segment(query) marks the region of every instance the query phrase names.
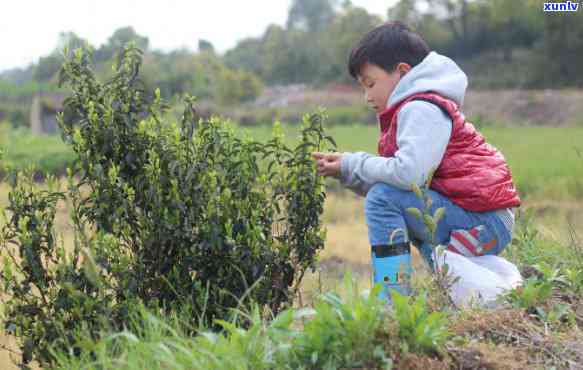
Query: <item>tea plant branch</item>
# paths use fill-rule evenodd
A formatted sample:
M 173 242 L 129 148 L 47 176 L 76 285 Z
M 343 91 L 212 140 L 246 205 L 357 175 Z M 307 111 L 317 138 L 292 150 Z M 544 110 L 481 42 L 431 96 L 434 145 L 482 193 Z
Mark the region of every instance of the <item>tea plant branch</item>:
M 445 215 L 445 207 L 440 207 L 431 215 L 431 208 L 433 204 L 432 198 L 428 193 L 436 170 L 434 167 L 429 173 L 425 182 L 421 187 L 414 183 L 411 186 L 411 190 L 422 203 L 424 208 L 420 209 L 412 207 L 405 210 L 418 219 L 425 227 L 430 237 L 430 243 L 432 250 L 432 256 L 436 250 L 436 235 L 439 222 Z M 434 278 L 437 285 L 445 295 L 449 305 L 453 307 L 458 308 L 449 293 L 451 288 L 459 279 L 459 277 L 452 278 L 448 275 L 449 267 L 444 260 L 443 268 L 436 266 Z M 433 261 L 436 265 L 438 261 Z

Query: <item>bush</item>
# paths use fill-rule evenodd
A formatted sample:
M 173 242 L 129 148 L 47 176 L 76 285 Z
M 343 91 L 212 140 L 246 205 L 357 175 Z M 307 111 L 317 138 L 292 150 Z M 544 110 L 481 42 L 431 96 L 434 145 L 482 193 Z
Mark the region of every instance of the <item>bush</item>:
M 10 176 L 13 189 L 9 197 L 7 221 L 1 233 L 0 245 L 12 258 L 5 260 L 2 277 L 4 291 L 9 297 L 5 304 L 5 323 L 20 340 L 25 363 L 34 358 L 42 364 L 54 363 L 53 348 L 76 356 L 80 351 L 76 337 L 82 332 L 96 339 L 105 331 L 122 329 L 136 306 L 141 305 L 162 315 L 172 314 L 182 306 L 192 307 L 192 327 L 216 325 L 216 319 L 227 319 L 234 308 L 253 302 L 263 310 L 275 313 L 289 305 L 305 271 L 314 267 L 318 251 L 323 247 L 324 235 L 320 220 L 325 196 L 322 178 L 317 175 L 310 152 L 327 149 L 326 142 L 335 142 L 322 131 L 323 116 L 317 113 L 305 116 L 298 147 L 287 148 L 276 126 L 274 138 L 265 144 L 237 138 L 232 127 L 217 118 L 196 122 L 193 117 L 193 98 L 186 97 L 186 107 L 180 125 L 161 121 L 167 106 L 157 92 L 151 96 L 141 89 L 138 77 L 142 52 L 129 45 L 120 57 L 115 76 L 105 85 L 96 80 L 88 62 L 90 55 L 79 49 L 63 64 L 59 82 L 71 85 L 73 94 L 65 100 L 64 111 L 58 118 L 64 137 L 76 153 L 77 165 L 70 173 L 68 190 L 62 193 L 55 184 L 44 191 L 35 190 L 31 178 L 21 174 Z M 53 226 L 57 203 L 66 198 L 71 202 L 75 239 L 73 251 L 67 250 L 56 240 Z M 76 123 L 63 119 L 72 116 L 80 117 Z
M 216 86 L 215 97 L 224 105 L 253 100 L 259 95 L 263 87 L 260 80 L 254 75 L 245 71 L 230 70 L 225 68 L 220 72 L 221 76 L 216 82 Z

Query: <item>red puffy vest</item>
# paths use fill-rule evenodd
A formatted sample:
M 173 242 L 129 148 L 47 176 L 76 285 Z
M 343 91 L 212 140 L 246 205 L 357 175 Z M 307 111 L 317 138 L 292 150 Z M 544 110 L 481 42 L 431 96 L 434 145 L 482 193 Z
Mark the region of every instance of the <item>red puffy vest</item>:
M 378 145 L 379 156 L 392 157 L 398 149 L 396 136 L 398 123 L 397 118 L 399 110 L 407 103 L 413 100 L 421 100 L 428 101 L 436 105 L 449 115 L 453 122 L 451 136 L 441 163 L 434 173 L 430 188 L 440 193 L 462 208 L 471 211 L 482 212 L 511 207 L 519 206 L 521 202 L 512 180 L 511 172 L 503 156 L 497 149 L 485 142 L 484 137 L 476 131 L 473 125 L 466 121 L 455 102 L 432 92 L 426 92 L 413 95 L 402 101 L 387 108 L 378 115 L 381 132 Z

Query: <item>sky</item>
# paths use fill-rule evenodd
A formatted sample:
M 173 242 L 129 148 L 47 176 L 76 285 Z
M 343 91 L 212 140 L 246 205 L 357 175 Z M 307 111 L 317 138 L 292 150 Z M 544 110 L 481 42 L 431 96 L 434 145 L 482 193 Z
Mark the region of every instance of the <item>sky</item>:
M 196 50 L 199 38 L 211 41 L 219 53 L 234 47 L 238 40 L 261 35 L 270 23 L 285 25 L 291 0 L 140 0 L 2 0 L 0 11 L 0 71 L 20 67 L 26 67 L 56 49 L 59 32 L 71 31 L 88 40 L 94 46 L 99 48 L 117 28 L 128 26 L 133 26 L 136 32 L 149 38 L 151 48 L 166 51 L 181 48 Z M 353 5 L 365 7 L 369 12 L 385 16 L 388 7 L 396 0 L 352 0 Z

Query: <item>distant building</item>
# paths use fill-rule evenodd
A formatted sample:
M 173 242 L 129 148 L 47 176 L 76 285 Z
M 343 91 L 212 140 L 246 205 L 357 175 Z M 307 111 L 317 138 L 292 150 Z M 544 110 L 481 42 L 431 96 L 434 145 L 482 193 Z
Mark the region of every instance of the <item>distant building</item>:
M 30 127 L 32 132 L 36 134 L 57 134 L 59 129 L 56 118 L 57 113 L 61 111 L 63 106 L 63 102 L 65 98 L 65 94 L 51 93 L 36 93 L 33 97 L 30 113 Z

